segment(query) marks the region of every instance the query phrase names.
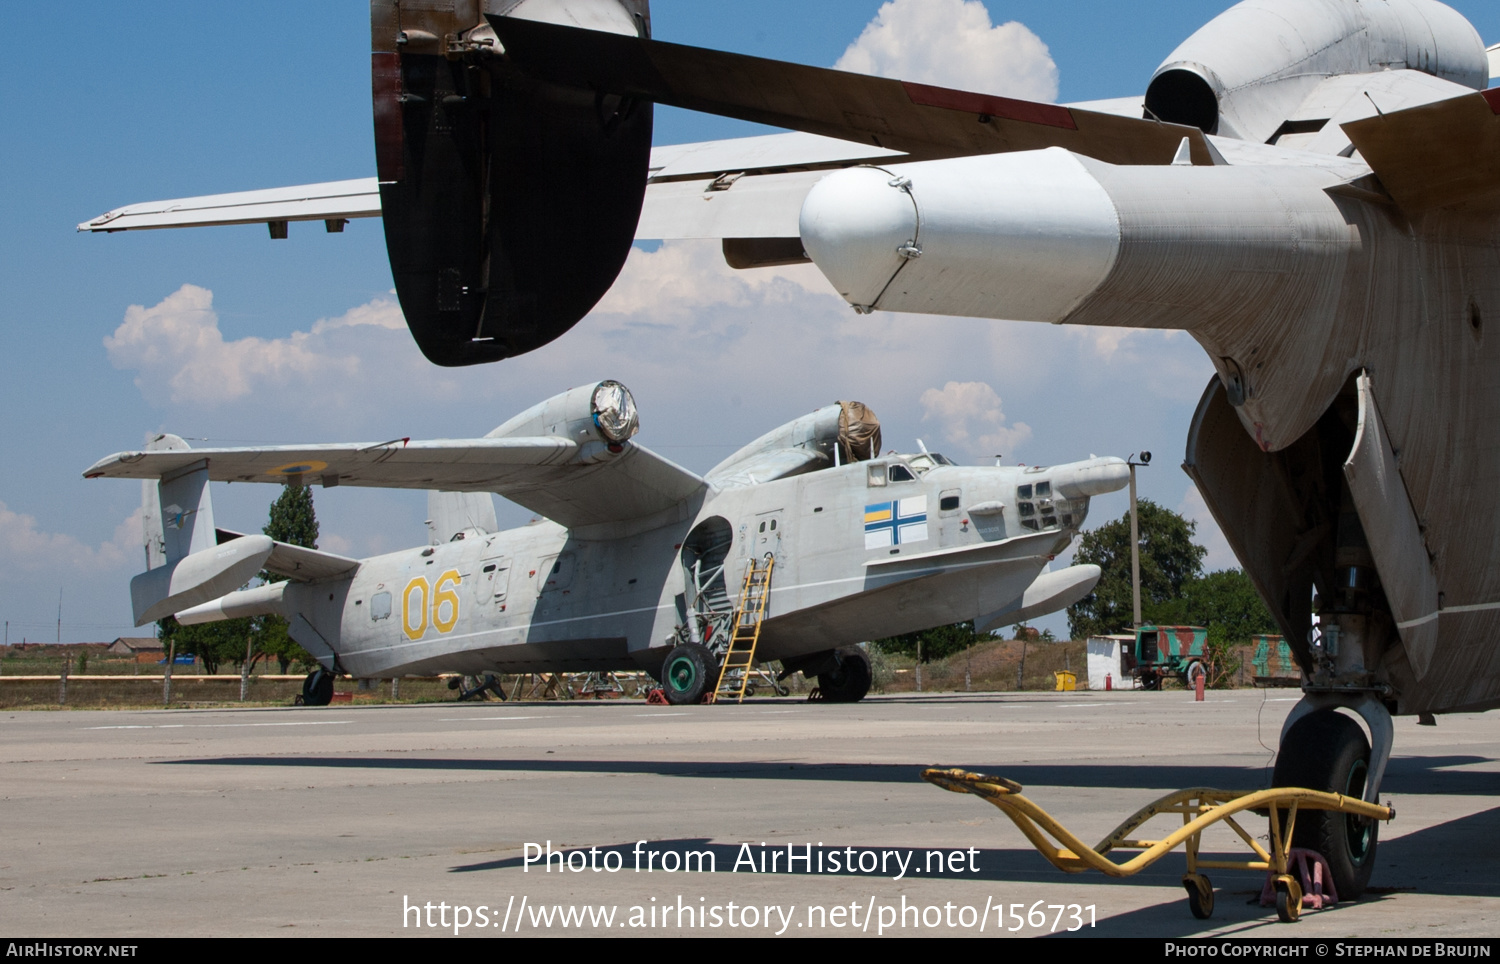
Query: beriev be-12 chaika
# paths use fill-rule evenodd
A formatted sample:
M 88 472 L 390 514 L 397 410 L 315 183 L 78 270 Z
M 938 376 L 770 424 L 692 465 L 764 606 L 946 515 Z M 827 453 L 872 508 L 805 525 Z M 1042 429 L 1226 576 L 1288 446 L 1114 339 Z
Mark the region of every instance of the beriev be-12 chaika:
M 113 454 L 86 470 L 85 477 L 158 479 L 159 516 L 147 514 L 148 569 L 131 582 L 136 625 L 175 615 L 184 625 L 272 613 L 288 619 L 291 636 L 320 663 L 305 689 L 311 703 L 327 703 L 335 672 L 366 678 L 435 673 L 649 671 L 674 703 L 696 702 L 718 687 L 725 658 L 751 665 L 780 660 L 783 676 L 801 671 L 832 701 L 858 701 L 871 685 L 870 664 L 857 642 L 972 619 L 980 631 L 1055 611 L 1089 594 L 1101 574 L 1095 565 L 1048 569 L 1084 523 L 1091 497 L 1124 487 L 1129 466 L 1116 457 L 1049 467 L 962 467 L 935 453 L 880 455 L 879 422 L 860 402 L 835 403 L 772 430 L 700 477 L 634 442 L 639 419 L 631 393 L 616 381 L 605 381 L 564 392 L 522 413 L 480 439 L 202 449 L 162 434 L 144 450 Z M 215 527 L 209 481 L 429 489 L 433 545 L 355 560 Z M 544 516 L 521 528 L 496 532 L 493 492 Z M 264 569 L 289 580 L 240 589 Z

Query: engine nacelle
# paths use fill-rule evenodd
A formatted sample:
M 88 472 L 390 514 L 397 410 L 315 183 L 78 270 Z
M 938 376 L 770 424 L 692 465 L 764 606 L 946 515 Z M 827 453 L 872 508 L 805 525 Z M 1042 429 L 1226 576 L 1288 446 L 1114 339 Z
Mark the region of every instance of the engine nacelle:
M 504 423 L 488 434 L 487 438 L 552 436 L 570 439 L 586 450 L 602 449 L 616 454 L 639 430 L 638 412 L 632 395 L 622 383 L 606 380 L 562 393 L 534 406 Z
M 614 281 L 630 249 L 643 201 L 652 135 L 652 105 L 528 80 L 512 67 L 486 17 L 506 15 L 632 35 L 649 34 L 648 0 L 458 0 L 441 10 L 403 8 L 394 0 L 372 0 L 372 71 L 376 145 L 384 228 L 396 290 L 405 318 L 420 349 L 435 364 L 456 366 L 495 361 L 533 350 L 560 336 L 592 309 Z
M 1410 68 L 1478 90 L 1487 86 L 1489 73 L 1485 46 L 1471 24 L 1457 12 L 1434 0 L 1244 0 L 1205 25 L 1174 51 L 1154 74 L 1145 99 L 1148 116 L 1254 142 L 1270 141 L 1319 83 L 1333 76 Z

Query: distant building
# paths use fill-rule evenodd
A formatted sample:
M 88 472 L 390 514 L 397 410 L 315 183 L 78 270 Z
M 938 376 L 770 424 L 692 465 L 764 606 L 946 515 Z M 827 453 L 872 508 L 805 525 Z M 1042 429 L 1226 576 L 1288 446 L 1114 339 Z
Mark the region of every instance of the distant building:
M 153 637 L 120 637 L 108 646 L 107 652 L 124 655 L 139 655 L 143 654 L 152 655 L 164 653 L 164 648 L 160 640 Z

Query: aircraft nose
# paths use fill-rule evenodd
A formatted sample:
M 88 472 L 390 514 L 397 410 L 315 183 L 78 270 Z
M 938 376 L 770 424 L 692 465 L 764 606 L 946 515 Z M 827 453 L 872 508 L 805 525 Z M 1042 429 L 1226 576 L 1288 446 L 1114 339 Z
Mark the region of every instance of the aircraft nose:
M 1116 457 L 1105 457 L 1059 466 L 1055 471 L 1053 486 L 1055 491 L 1067 498 L 1093 497 L 1122 489 L 1129 483 L 1130 472 L 1128 462 Z
M 819 181 L 808 194 L 801 209 L 800 228 L 804 250 L 844 298 L 857 307 L 874 307 L 884 290 L 909 257 L 900 252 L 917 240 L 918 218 L 916 205 L 905 185 L 910 183 L 878 168 L 862 167 L 836 172 Z

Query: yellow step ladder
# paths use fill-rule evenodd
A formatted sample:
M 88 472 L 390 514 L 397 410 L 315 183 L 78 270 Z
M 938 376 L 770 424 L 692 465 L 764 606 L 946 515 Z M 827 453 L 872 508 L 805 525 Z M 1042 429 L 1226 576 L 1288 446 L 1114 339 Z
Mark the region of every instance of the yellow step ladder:
M 760 560 L 753 559 L 746 572 L 740 598 L 734 614 L 730 639 L 716 687 L 714 699 L 733 697 L 736 702 L 742 702 L 752 675 L 761 625 L 768 603 L 774 556 L 769 553 Z

